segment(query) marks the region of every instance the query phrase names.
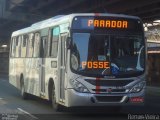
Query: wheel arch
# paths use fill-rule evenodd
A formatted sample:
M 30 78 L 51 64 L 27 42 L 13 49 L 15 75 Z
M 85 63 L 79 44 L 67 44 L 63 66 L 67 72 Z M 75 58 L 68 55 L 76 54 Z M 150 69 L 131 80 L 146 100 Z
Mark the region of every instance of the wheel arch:
M 52 91 L 53 85 L 55 85 L 53 78 L 50 78 L 48 84 L 48 97 L 51 102 L 52 96 Z

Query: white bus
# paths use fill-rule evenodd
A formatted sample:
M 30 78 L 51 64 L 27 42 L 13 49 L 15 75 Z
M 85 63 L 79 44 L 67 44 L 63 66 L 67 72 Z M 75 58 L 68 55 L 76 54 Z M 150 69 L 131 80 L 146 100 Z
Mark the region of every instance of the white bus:
M 31 94 L 52 101 L 53 108 L 56 110 L 60 110 L 61 106 L 71 107 L 76 106 L 110 106 L 139 105 L 143 104 L 144 100 L 146 81 L 146 42 L 144 38 L 144 34 L 142 21 L 137 17 L 124 15 L 110 14 L 101 14 L 84 13 L 80 14 L 72 14 L 64 16 L 57 16 L 34 24 L 29 27 L 13 32 L 11 40 L 10 51 L 9 76 L 9 82 L 17 88 L 21 90 L 22 97 L 25 99 Z

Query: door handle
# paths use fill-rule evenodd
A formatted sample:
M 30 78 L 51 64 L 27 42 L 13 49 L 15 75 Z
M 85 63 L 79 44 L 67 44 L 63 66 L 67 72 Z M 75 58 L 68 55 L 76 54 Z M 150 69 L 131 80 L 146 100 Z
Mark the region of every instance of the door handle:
M 45 65 L 43 64 L 39 64 L 39 67 L 45 67 Z
M 65 67 L 63 66 L 61 66 L 60 69 L 65 69 Z

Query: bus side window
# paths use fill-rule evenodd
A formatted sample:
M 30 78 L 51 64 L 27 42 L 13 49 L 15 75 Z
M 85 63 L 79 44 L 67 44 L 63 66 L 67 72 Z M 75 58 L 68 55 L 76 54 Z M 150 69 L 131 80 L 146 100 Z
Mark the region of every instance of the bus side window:
M 34 43 L 34 35 L 35 34 L 31 33 L 30 32 L 29 37 L 27 49 L 27 57 L 33 57 Z
M 35 33 L 34 40 L 34 46 L 33 57 L 40 57 L 40 33 L 36 32 L 38 33 Z
M 16 49 L 16 37 L 13 37 L 12 39 L 11 52 L 11 57 L 15 57 Z
M 41 39 L 41 53 L 40 57 L 44 58 L 45 57 L 47 56 L 47 36 L 42 36 Z
M 27 35 L 23 35 L 22 38 L 21 53 L 21 57 L 26 57 L 26 45 L 27 39 Z
M 44 29 L 43 29 L 40 31 L 41 35 L 41 43 L 40 52 L 40 56 L 41 58 L 48 57 L 48 45 L 50 45 L 50 42 L 49 44 L 50 41 L 48 43 L 48 36 L 50 36 L 49 29 L 50 28 L 46 28 Z
M 59 26 L 54 28 L 51 30 L 51 41 L 50 52 L 50 56 L 54 58 L 58 57 L 57 56 L 58 50 L 58 44 L 60 31 Z
M 21 36 L 18 36 L 16 39 L 16 53 L 15 57 L 22 57 L 20 56 L 21 54 Z
M 47 40 L 47 46 L 46 57 L 51 57 L 51 37 L 52 33 L 51 35 L 51 30 L 48 31 Z

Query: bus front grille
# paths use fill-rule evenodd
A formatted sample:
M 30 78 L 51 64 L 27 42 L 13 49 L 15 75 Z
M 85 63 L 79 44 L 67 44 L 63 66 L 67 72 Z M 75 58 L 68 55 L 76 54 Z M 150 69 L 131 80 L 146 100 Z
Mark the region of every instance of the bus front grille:
M 96 96 L 97 101 L 100 102 L 120 102 L 122 100 L 123 96 Z
M 95 86 L 124 86 L 134 81 L 135 80 L 101 80 L 89 79 L 85 79 L 85 81 L 90 83 L 91 84 Z
M 125 93 L 126 91 L 126 89 L 112 89 L 112 93 Z M 104 92 L 104 93 L 108 92 L 107 89 L 92 89 L 92 91 L 97 92 L 102 92 L 100 93 Z

